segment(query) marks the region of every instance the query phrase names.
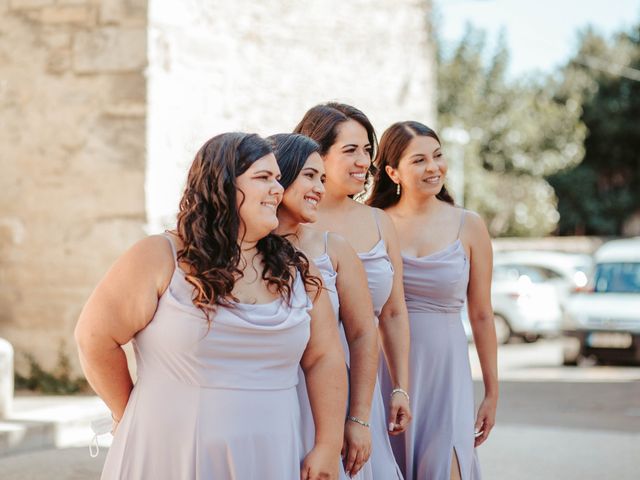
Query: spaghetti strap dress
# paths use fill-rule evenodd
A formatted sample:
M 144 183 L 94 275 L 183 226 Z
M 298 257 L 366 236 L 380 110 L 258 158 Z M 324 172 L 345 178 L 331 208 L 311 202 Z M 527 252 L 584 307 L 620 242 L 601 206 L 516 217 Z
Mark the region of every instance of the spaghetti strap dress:
M 138 376 L 105 462 L 101 479 L 149 479 L 160 480 L 191 479 L 201 480 L 298 479 L 305 452 L 302 444 L 299 406 L 296 388 L 298 381 L 298 366 L 310 335 L 310 310 L 312 306 L 299 273 L 295 279 L 290 300 L 281 299 L 265 304 L 233 304 L 218 307 L 209 326 L 204 315 L 192 302 L 193 289 L 176 262 L 170 284 L 159 300 L 156 312 L 150 323 L 133 338 Z M 171 245 L 175 261 L 175 248 L 169 235 L 164 234 Z
M 457 455 L 462 480 L 477 480 L 481 479 L 479 465 L 474 445 L 474 393 L 468 354 L 467 340 L 461 320 L 461 311 L 466 299 L 469 276 L 469 262 L 459 236 L 466 215 L 463 209 L 457 239 L 445 249 L 423 257 L 403 256 L 404 288 L 410 323 L 410 382 L 412 421 L 405 433 L 392 439 L 394 452 L 407 480 L 436 480 L 449 479 L 453 453 Z
M 305 452 L 307 453 L 313 448 L 315 441 L 315 426 L 310 405 L 304 374 L 301 368 L 299 370 L 299 379 L 297 390 L 300 406 L 301 414 L 302 436 Z M 328 253 L 328 236 L 329 232 L 324 232 L 324 253 L 312 260 L 320 271 L 323 278 L 324 286 L 329 296 L 336 319 L 339 319 L 339 298 L 336 287 L 337 279 L 337 273 L 334 268 Z M 364 480 L 369 480 L 361 476 L 361 472 L 352 477 L 348 477 L 345 472 L 342 462 L 340 462 L 339 476 L 340 480 L 347 480 L 351 479 Z M 339 328 L 343 347 L 348 359 L 348 346 L 341 323 L 340 321 Z M 345 406 L 345 416 L 346 414 L 347 406 Z
M 383 399 L 379 381 L 377 380 L 375 385 L 372 402 L 370 425 L 372 438 L 372 447 L 370 459 L 363 468 L 363 474 L 368 475 L 374 480 L 391 480 L 404 479 L 394 457 L 387 428 L 387 413 Z M 385 243 L 380 229 L 377 210 L 373 209 L 374 218 L 378 230 L 379 240 L 369 252 L 358 253 L 366 272 L 376 318 L 380 315 L 383 307 L 391 294 L 394 270 L 386 249 Z

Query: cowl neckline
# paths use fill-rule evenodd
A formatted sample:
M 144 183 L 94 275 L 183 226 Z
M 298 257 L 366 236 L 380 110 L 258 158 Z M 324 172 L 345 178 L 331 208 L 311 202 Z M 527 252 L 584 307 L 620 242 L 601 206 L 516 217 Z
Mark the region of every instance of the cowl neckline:
M 434 252 L 427 255 L 419 256 L 413 256 L 405 254 L 402 254 L 403 261 L 408 262 L 418 263 L 426 261 L 434 261 L 439 260 L 451 254 L 452 255 L 461 252 L 466 259 L 466 253 L 462 247 L 462 243 L 460 239 L 456 239 L 454 242 L 448 245 L 442 249 Z

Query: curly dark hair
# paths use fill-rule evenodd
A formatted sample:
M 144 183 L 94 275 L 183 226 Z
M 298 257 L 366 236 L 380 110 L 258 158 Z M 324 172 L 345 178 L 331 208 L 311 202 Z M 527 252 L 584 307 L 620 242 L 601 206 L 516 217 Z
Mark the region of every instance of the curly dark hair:
M 301 134 L 309 137 L 316 141 L 320 146 L 320 153 L 323 157 L 335 142 L 338 131 L 338 126 L 349 120 L 353 120 L 360 124 L 366 131 L 369 142 L 371 146 L 371 162 L 366 174 L 365 187 L 365 191 L 371 177 L 376 175 L 377 169 L 373 161 L 374 156 L 378 145 L 377 138 L 374 127 L 366 115 L 360 110 L 355 107 L 346 104 L 335 102 L 328 102 L 328 103 L 316 105 L 307 111 L 302 119 L 294 129 L 293 133 Z
M 413 138 L 419 136 L 427 136 L 433 138 L 441 144 L 440 140 L 435 131 L 423 124 L 415 121 L 405 121 L 395 123 L 388 128 L 383 134 L 380 141 L 379 149 L 374 161 L 378 170 L 375 176 L 372 191 L 366 203 L 373 207 L 384 209 L 396 204 L 400 197 L 396 193 L 397 186 L 388 175 L 385 168 L 388 164 L 396 170 L 401 157 Z M 444 185 L 435 197 L 454 206 L 454 200 Z
M 177 234 L 183 244 L 177 253 L 178 260 L 189 267 L 185 273 L 186 280 L 194 286 L 193 304 L 203 311 L 209 323 L 217 305 L 231 306 L 239 300 L 231 294 L 235 281 L 243 275 L 240 269 L 241 253 L 239 238 L 242 222 L 236 197 L 237 193 L 236 178 L 244 173 L 256 161 L 273 151 L 264 139 L 255 134 L 232 132 L 216 136 L 207 141 L 197 153 L 188 173 L 185 190 L 180 201 L 177 222 Z M 308 258 L 287 240 L 272 233 L 257 241 L 257 250 L 262 256 L 264 266 L 261 278 L 290 303 L 295 272 L 299 272 L 305 285 L 316 288 L 316 295 L 320 293 L 321 279 L 310 274 Z

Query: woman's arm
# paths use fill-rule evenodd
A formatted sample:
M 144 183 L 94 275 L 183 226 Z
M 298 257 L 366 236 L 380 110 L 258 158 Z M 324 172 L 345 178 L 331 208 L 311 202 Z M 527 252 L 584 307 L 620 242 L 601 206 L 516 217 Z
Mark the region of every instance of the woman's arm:
M 342 444 L 344 424 L 344 416 L 335 412 L 343 412 L 347 399 L 347 378 L 344 354 L 340 342 L 336 319 L 327 293 L 323 289 L 314 302 L 311 312 L 311 335 L 301 362 L 305 375 L 308 394 L 315 425 L 315 446 L 304 460 L 301 473 L 301 479 L 337 478 L 340 454 Z M 319 270 L 312 263 L 310 273 L 321 278 Z M 311 298 L 315 298 L 315 290 L 308 293 Z
M 476 431 L 483 433 L 476 438 L 475 445 L 480 445 L 486 440 L 495 423 L 495 417 L 498 398 L 497 353 L 497 344 L 493 312 L 491 302 L 491 288 L 493 257 L 490 237 L 482 219 L 476 214 L 468 212 L 463 232 L 462 239 L 470 247 L 470 273 L 467 296 L 469 318 L 482 371 L 485 391 L 485 397 L 479 408 L 475 427 Z
M 386 213 L 379 211 L 380 222 L 388 253 L 394 270 L 392 291 L 389 298 L 383 308 L 379 320 L 379 328 L 383 349 L 389 370 L 393 388 L 408 391 L 409 385 L 409 363 L 410 333 L 408 315 L 404 296 L 403 279 L 403 268 L 399 245 L 394 225 Z M 405 395 L 399 393 L 391 396 L 390 403 L 389 429 L 391 434 L 396 435 L 405 431 L 411 418 L 409 402 Z
M 75 337 L 79 350 L 80 361 L 87 380 L 96 393 L 101 397 L 110 409 L 115 420 L 119 421 L 123 414 L 133 385 L 127 366 L 125 354 L 121 346 L 129 341 L 135 334 L 147 325 L 154 315 L 158 299 L 169 283 L 174 267 L 173 257 L 167 239 L 157 236 L 142 239 L 117 260 L 98 285 L 84 306 L 75 329 Z
M 350 363 L 350 376 L 349 415 L 367 422 L 370 421 L 371 406 L 378 365 L 379 349 L 372 302 L 369 293 L 366 272 L 361 261 L 349 243 L 338 235 L 329 234 L 329 248 L 330 256 L 335 259 L 337 275 L 337 283 L 336 287 L 340 303 L 340 318 L 343 324 L 349 349 Z M 369 458 L 371 451 L 371 434 L 369 428 L 348 420 L 345 425 L 345 432 L 343 453 L 346 474 L 355 475 Z

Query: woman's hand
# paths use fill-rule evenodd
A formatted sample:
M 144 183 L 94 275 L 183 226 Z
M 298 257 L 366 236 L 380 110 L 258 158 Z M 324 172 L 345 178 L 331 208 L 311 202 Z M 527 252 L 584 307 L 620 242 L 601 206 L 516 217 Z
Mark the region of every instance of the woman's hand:
M 345 425 L 344 442 L 343 447 L 341 452 L 345 469 L 345 473 L 350 476 L 355 476 L 360 470 L 370 457 L 371 449 L 371 435 L 370 428 L 348 420 Z
M 390 412 L 389 419 L 389 433 L 392 435 L 397 435 L 404 432 L 407 429 L 408 425 L 412 418 L 411 411 L 408 398 L 403 394 L 398 392 L 391 395 L 389 408 Z
M 303 480 L 338 480 L 339 457 L 333 448 L 319 444 L 316 444 L 305 458 L 302 465 L 300 478 Z
M 488 437 L 491 430 L 495 424 L 495 418 L 496 414 L 497 402 L 493 397 L 485 397 L 478 410 L 477 418 L 475 424 L 475 432 L 479 432 L 481 434 L 475 438 L 475 447 L 477 447 L 483 443 Z

